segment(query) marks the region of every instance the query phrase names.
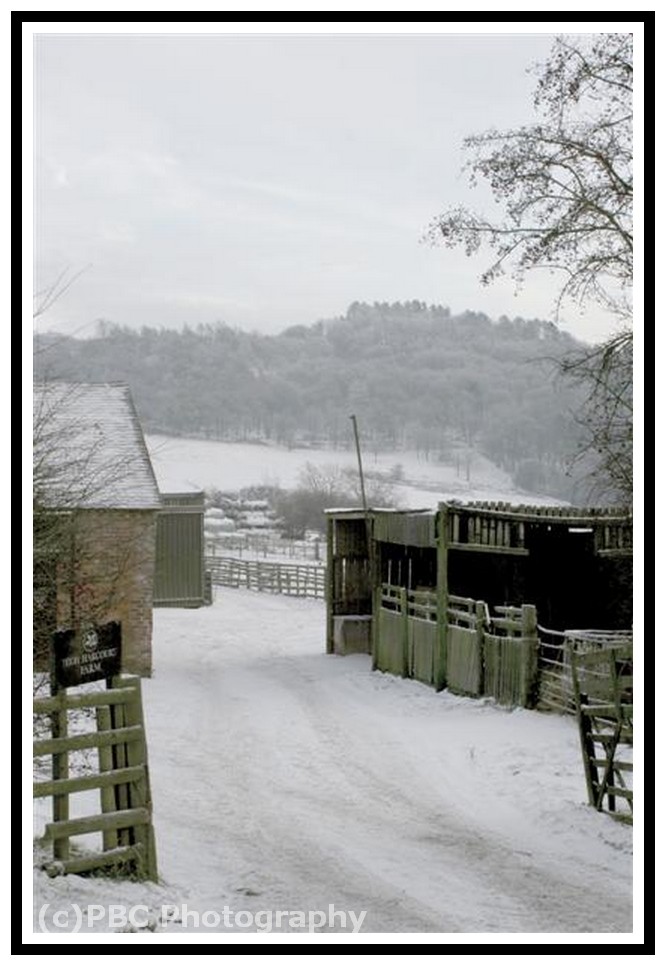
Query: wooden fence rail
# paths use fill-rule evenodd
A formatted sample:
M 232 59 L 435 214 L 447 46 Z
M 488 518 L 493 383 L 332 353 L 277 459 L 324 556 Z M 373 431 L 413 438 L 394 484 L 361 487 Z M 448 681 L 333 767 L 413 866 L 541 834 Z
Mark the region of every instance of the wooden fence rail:
M 58 737 L 36 739 L 33 743 L 33 757 L 52 756 L 52 779 L 33 782 L 33 798 L 53 797 L 53 821 L 46 825 L 45 838 L 52 843 L 53 857 L 44 864 L 48 874 L 77 873 L 122 865 L 135 877 L 157 881 L 156 849 L 152 824 L 146 741 L 142 707 L 140 678 L 122 676 L 113 679 L 112 686 L 105 690 L 72 693 L 65 689 L 54 696 L 34 699 L 33 714 L 57 717 Z M 92 790 L 100 791 L 100 813 L 69 818 L 69 795 Z M 81 750 L 97 748 L 98 771 L 92 774 L 70 775 L 70 755 Z M 72 855 L 70 838 L 94 832 L 102 833 L 103 850 Z M 70 714 L 94 709 L 97 731 L 69 734 Z
M 326 590 L 326 567 L 303 564 L 285 564 L 265 561 L 245 560 L 229 557 L 206 557 L 206 569 L 210 572 L 212 583 L 235 588 L 245 588 L 262 592 L 282 594 L 301 597 L 325 598 Z

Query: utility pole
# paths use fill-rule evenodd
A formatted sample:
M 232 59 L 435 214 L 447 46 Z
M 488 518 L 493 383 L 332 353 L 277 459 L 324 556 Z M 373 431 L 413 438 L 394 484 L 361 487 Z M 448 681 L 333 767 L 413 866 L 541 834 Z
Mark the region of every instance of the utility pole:
M 363 508 L 367 517 L 368 510 L 365 492 L 364 479 L 358 429 L 356 417 L 353 413 L 350 417 L 353 426 L 358 463 L 362 502 Z
M 350 417 L 353 425 L 358 464 L 362 503 L 364 512 L 368 561 L 368 570 L 370 613 L 372 617 L 371 642 L 372 666 L 374 671 L 377 667 L 377 643 L 378 597 L 376 585 L 377 569 L 375 558 L 375 549 L 372 539 L 372 523 L 366 497 L 358 427 L 356 417 L 353 413 Z

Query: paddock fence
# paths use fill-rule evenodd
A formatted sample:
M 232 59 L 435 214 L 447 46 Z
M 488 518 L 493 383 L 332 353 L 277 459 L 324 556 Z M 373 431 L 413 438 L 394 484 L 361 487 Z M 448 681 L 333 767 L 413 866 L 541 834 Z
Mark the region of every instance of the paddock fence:
M 219 557 L 207 556 L 205 562 L 206 570 L 210 575 L 211 584 L 234 588 L 243 588 L 259 592 L 324 599 L 326 592 L 326 569 L 322 566 L 251 560 L 247 560 L 231 557 Z

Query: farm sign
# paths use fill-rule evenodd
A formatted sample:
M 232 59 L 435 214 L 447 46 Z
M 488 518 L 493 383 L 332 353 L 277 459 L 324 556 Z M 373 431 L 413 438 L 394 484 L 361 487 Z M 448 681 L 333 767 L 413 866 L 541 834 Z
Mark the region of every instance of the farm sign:
M 55 683 L 58 688 L 70 687 L 102 679 L 107 679 L 121 672 L 121 626 L 119 622 L 114 621 L 103 625 L 93 625 L 78 633 L 70 629 L 58 631 L 53 635 L 54 653 L 54 669 Z

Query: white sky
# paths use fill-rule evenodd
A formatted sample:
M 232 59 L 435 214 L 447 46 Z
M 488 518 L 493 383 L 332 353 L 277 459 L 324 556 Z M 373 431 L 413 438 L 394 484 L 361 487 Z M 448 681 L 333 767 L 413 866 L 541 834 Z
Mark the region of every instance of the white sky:
M 84 273 L 38 323 L 39 327 L 91 335 L 99 318 L 129 325 L 179 326 L 218 321 L 268 332 L 343 313 L 351 301 L 421 300 L 498 315 L 552 318 L 556 284 L 542 272 L 516 297 L 510 278 L 484 289 L 478 279 L 489 259 L 419 242 L 431 219 L 448 206 L 462 204 L 486 210 L 491 201 L 486 188 L 472 192 L 461 173 L 463 137 L 495 126 L 503 128 L 531 121 L 534 80 L 526 68 L 547 55 L 557 28 L 539 34 L 537 25 L 516 25 L 516 33 L 446 33 L 446 22 L 428 34 L 278 34 L 34 33 L 34 245 L 36 290 L 52 282 L 62 270 Z M 613 324 L 591 308 L 584 317 L 566 309 L 562 325 L 591 342 L 608 334 Z

